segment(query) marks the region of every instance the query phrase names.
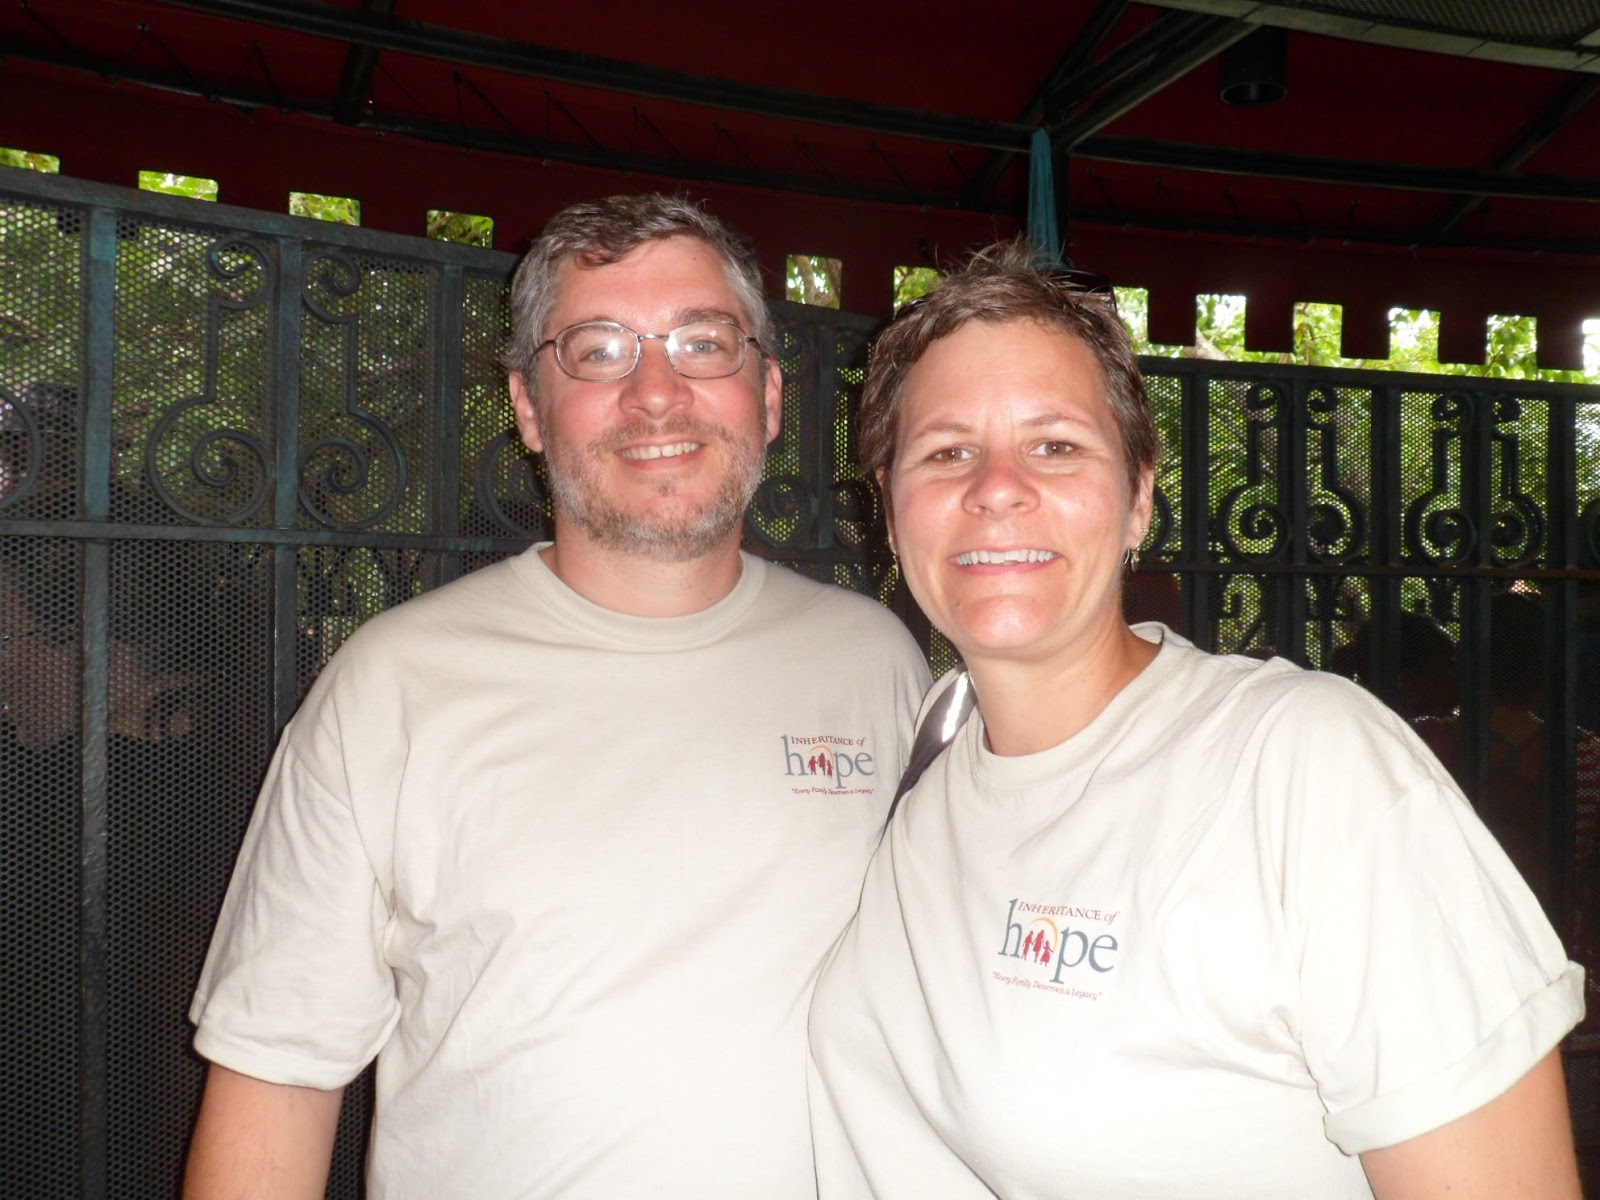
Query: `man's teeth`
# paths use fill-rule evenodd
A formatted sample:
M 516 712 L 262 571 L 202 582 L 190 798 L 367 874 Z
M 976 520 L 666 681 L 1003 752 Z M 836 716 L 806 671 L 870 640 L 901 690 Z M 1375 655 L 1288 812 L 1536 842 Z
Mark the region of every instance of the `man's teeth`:
M 701 444 L 695 441 L 687 441 L 663 446 L 648 446 L 627 448 L 620 452 L 623 457 L 636 460 L 648 460 L 667 457 L 674 457 L 689 453 L 700 448 Z
M 1053 551 L 1028 548 L 1001 551 L 977 550 L 963 553 L 955 557 L 956 564 L 964 566 L 1033 562 L 1046 562 L 1059 556 Z

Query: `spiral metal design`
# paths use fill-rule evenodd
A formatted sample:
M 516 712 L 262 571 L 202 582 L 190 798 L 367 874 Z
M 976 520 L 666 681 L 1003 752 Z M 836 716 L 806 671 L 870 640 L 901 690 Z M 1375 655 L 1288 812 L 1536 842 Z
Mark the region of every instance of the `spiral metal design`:
M 779 474 L 763 480 L 756 490 L 746 522 L 746 529 L 764 545 L 777 550 L 795 548 L 809 543 L 814 537 L 819 508 L 818 496 L 809 481 L 797 474 Z M 775 530 L 786 527 L 789 532 L 775 534 Z
M 1264 561 L 1279 557 L 1288 541 L 1290 526 L 1289 512 L 1279 500 L 1280 490 L 1275 478 L 1275 456 L 1268 442 L 1275 435 L 1280 448 L 1287 431 L 1288 399 L 1278 384 L 1258 383 L 1251 386 L 1244 401 L 1248 420 L 1245 480 L 1224 494 L 1217 510 L 1218 535 L 1229 553 L 1245 561 Z M 1252 547 L 1241 544 L 1242 540 L 1256 544 Z
M 549 511 L 550 501 L 536 460 L 526 453 L 513 430 L 491 440 L 480 454 L 475 467 L 474 494 L 475 502 L 502 530 L 513 535 L 538 538 L 550 535 L 545 515 Z
M 323 253 L 308 266 L 302 298 L 305 307 L 315 318 L 340 330 L 343 382 L 339 416 L 363 429 L 370 436 L 362 441 L 343 434 L 329 434 L 307 444 L 299 462 L 299 495 L 302 508 L 321 524 L 338 530 L 362 530 L 379 525 L 400 506 L 409 485 L 409 465 L 400 442 L 391 426 L 360 405 L 358 394 L 359 316 L 342 314 L 319 298 L 319 286 L 335 297 L 351 298 L 361 290 L 361 269 L 343 253 L 331 251 Z M 389 486 L 377 496 L 364 497 L 366 512 L 359 516 L 349 515 L 355 505 L 343 506 L 336 513 L 327 501 L 335 497 L 356 498 L 367 492 L 376 475 L 374 458 L 382 459 Z M 375 439 L 377 455 L 369 448 Z
M 145 475 L 153 491 L 174 511 L 197 523 L 217 525 L 243 524 L 263 509 L 269 496 L 273 475 L 271 457 L 261 436 L 237 425 L 216 423 L 230 413 L 219 388 L 219 341 L 226 314 L 268 305 L 277 288 L 277 260 L 259 241 L 241 237 L 226 237 L 206 249 L 204 267 L 215 284 L 207 298 L 203 391 L 172 403 L 153 428 L 144 448 Z M 183 499 L 179 489 L 172 486 L 166 468 L 175 457 L 166 451 L 170 440 L 192 433 L 193 441 L 188 447 L 186 481 L 196 482 L 216 498 L 231 498 L 243 491 L 243 498 L 230 503 L 224 511 L 200 511 Z
M 1522 405 L 1516 398 L 1499 398 L 1493 406 L 1493 426 L 1490 433 L 1496 476 L 1494 511 L 1490 514 L 1489 539 L 1493 564 L 1501 567 L 1535 561 L 1544 549 L 1546 529 L 1545 517 L 1535 499 L 1522 490 L 1520 439 L 1515 427 L 1522 414 Z
M 31 405 L 23 405 L 16 393 L 0 385 L 0 433 L 4 438 L 4 451 L 0 458 L 0 511 L 20 502 L 34 489 L 40 476 L 44 453 L 43 434 Z
M 1142 553 L 1152 559 L 1165 557 L 1170 554 L 1176 533 L 1176 523 L 1174 507 L 1165 490 L 1158 486 L 1153 490 L 1151 522 L 1142 545 Z
M 1435 426 L 1430 436 L 1430 487 L 1407 505 L 1403 526 L 1407 555 L 1428 564 L 1467 562 L 1475 551 L 1478 530 L 1462 498 L 1460 481 L 1452 482 L 1465 447 L 1473 410 L 1471 396 L 1454 390 L 1435 397 L 1429 415 Z
M 1585 504 L 1579 514 L 1579 533 L 1582 562 L 1591 569 L 1600 568 L 1600 495 Z

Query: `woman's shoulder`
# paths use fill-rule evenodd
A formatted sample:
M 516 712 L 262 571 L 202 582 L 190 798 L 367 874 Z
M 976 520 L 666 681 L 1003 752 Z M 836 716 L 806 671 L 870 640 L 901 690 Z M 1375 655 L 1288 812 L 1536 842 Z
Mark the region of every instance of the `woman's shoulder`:
M 1328 771 L 1334 775 L 1371 773 L 1383 777 L 1390 790 L 1444 775 L 1442 767 L 1407 723 L 1374 696 L 1350 680 L 1328 672 L 1304 668 L 1285 659 L 1211 654 L 1186 643 L 1175 648 L 1183 657 L 1173 675 L 1187 709 L 1229 726 L 1234 739 L 1247 738 L 1263 759 L 1295 763 L 1298 770 Z

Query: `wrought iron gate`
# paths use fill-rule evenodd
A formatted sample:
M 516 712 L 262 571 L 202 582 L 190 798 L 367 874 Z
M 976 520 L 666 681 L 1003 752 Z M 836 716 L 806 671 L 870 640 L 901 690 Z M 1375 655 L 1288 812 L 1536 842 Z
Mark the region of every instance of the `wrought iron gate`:
M 163 1196 L 173 1191 L 202 1069 L 188 1051 L 184 1011 L 259 778 L 277 733 L 326 658 L 368 616 L 545 536 L 550 511 L 538 475 L 513 438 L 498 351 L 509 256 L 3 170 L 0 176 L 0 662 L 0 764 L 5 1094 L 0 1188 L 6 1195 Z M 1600 392 L 1588 389 L 1149 359 L 1145 364 L 1169 451 L 1144 568 L 1129 591 L 1133 609 L 1170 620 L 1210 649 L 1287 655 L 1312 666 L 1348 669 L 1397 705 L 1404 693 L 1411 610 L 1426 609 L 1458 653 L 1459 711 L 1453 715 L 1469 791 L 1493 773 L 1494 596 L 1515 586 L 1535 593 L 1546 899 L 1568 933 L 1586 895 L 1578 850 L 1584 709 L 1600 702 Z M 786 419 L 746 530 L 752 550 L 894 604 L 922 635 L 937 668 L 950 652 L 920 621 L 886 564 L 874 498 L 855 472 L 849 424 L 872 320 L 780 304 Z M 367 1098 L 358 1087 L 347 1105 L 329 1195 L 357 1196 Z

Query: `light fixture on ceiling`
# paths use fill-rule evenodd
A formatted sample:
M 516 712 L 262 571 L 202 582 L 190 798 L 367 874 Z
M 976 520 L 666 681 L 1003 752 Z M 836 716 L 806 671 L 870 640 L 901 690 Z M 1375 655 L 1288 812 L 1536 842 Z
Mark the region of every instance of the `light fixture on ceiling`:
M 1243 106 L 1255 106 L 1273 103 L 1283 99 L 1287 92 L 1288 31 L 1279 27 L 1263 26 L 1225 50 L 1221 58 L 1220 96 L 1225 103 Z

